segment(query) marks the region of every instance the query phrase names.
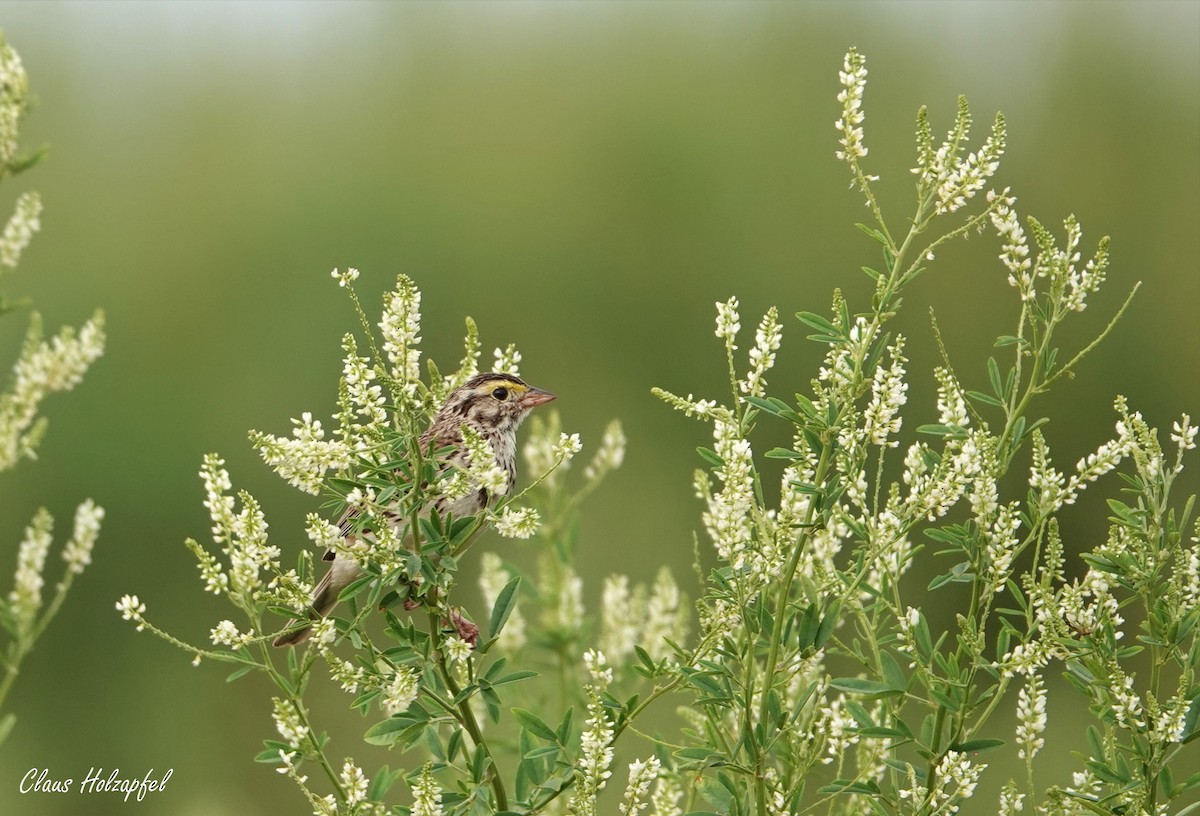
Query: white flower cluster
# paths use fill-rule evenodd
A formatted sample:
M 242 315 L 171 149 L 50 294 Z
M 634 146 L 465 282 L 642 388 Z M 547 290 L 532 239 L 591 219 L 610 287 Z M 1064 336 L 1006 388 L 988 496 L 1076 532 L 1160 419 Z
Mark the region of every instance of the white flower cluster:
M 423 768 L 421 774 L 411 788 L 414 801 L 412 809 L 412 816 L 443 816 L 442 801 L 442 791 L 433 775 L 431 764 L 427 763 Z
M 652 756 L 645 760 L 635 759 L 629 766 L 629 778 L 623 801 L 619 806 L 620 813 L 629 816 L 636 816 L 649 807 L 651 802 L 643 801 L 661 770 L 661 762 L 657 757 Z
M 420 372 L 419 360 L 421 353 L 417 347 L 420 343 L 421 317 L 420 311 L 421 293 L 411 279 L 404 275 L 399 275 L 394 290 L 385 296 L 383 315 L 379 324 L 384 350 L 391 365 L 391 377 L 398 385 L 403 396 L 414 401 L 418 391 Z
M 96 505 L 91 499 L 87 499 L 77 507 L 72 537 L 64 548 L 62 558 L 66 562 L 68 571 L 75 574 L 80 574 L 91 561 L 91 554 L 99 534 L 100 527 L 105 515 L 104 509 Z
M 290 701 L 279 698 L 273 698 L 273 717 L 277 731 L 283 739 L 292 749 L 299 750 L 301 746 L 309 737 L 310 732 L 295 704 Z
M 327 440 L 320 420 L 314 419 L 311 413 L 305 412 L 300 419 L 292 419 L 293 431 L 291 439 L 254 431 L 251 436 L 252 442 L 265 462 L 290 484 L 309 494 L 318 495 L 327 471 L 345 469 L 351 464 L 351 450 L 342 440 Z
M 359 355 L 353 335 L 347 334 L 343 339 L 342 347 L 345 353 L 342 378 L 339 388 L 339 412 L 335 417 L 339 423 L 338 435 L 346 446 L 360 454 L 365 454 L 369 446 L 369 433 L 374 427 L 386 425 L 388 418 L 383 388 L 376 382 L 376 371 L 370 364 L 369 358 Z
M 660 775 L 657 780 L 654 791 L 651 797 L 651 803 L 654 809 L 653 816 L 682 816 L 683 812 L 678 803 L 684 794 L 684 790 L 678 781 L 670 776 Z
M 502 496 L 507 494 L 510 487 L 506 470 L 499 465 L 494 448 L 491 443 L 471 427 L 464 424 L 461 428 L 463 445 L 466 455 L 468 492 L 476 488 L 482 488 L 494 496 Z
M 11 469 L 22 457 L 32 457 L 45 428 L 45 420 L 37 420 L 37 411 L 42 400 L 50 393 L 70 390 L 79 383 L 87 370 L 103 353 L 105 340 L 103 315 L 98 312 L 77 331 L 67 326 L 47 342 L 41 339 L 41 323 L 35 314 L 32 321 L 25 345 L 13 369 L 13 384 L 10 391 L 0 394 L 0 471 Z
M 1086 296 L 1099 290 L 1104 281 L 1108 264 L 1108 237 L 1102 238 L 1093 257 L 1080 269 L 1081 254 L 1079 248 L 1083 232 L 1073 214 L 1064 221 L 1066 239 L 1064 248 L 1057 247 L 1054 238 L 1048 230 L 1033 218 L 1028 220 L 1039 250 L 1032 273 L 1032 278 L 1046 278 L 1049 282 L 1049 290 L 1057 308 L 1082 312 L 1086 307 Z
M 781 345 L 782 327 L 779 322 L 776 308 L 772 306 L 767 311 L 756 330 L 754 346 L 749 351 L 750 367 L 745 378 L 739 381 L 739 387 L 742 392 L 751 396 L 762 397 L 765 391 L 765 373 L 773 367 L 777 351 Z
M 591 683 L 585 685 L 585 692 L 588 699 L 586 728 L 581 737 L 581 753 L 576 770 L 576 782 L 575 791 L 568 808 L 570 816 L 595 816 L 597 795 L 606 785 L 611 775 L 610 767 L 613 759 L 613 746 L 614 730 L 602 697 L 614 677 L 603 652 L 588 650 L 583 657 L 591 679 Z
M 682 645 L 688 633 L 688 607 L 669 569 L 664 566 L 659 570 L 652 592 L 641 584 L 631 589 L 628 576 L 614 574 L 605 578 L 601 606 L 601 651 L 616 665 L 623 665 L 626 659 L 633 654 L 635 645 L 639 645 L 656 661 L 671 657 L 672 653 L 668 640 Z
M 991 206 L 990 219 L 1002 241 L 1000 260 L 1009 271 L 1008 282 L 1018 290 L 1022 301 L 1028 302 L 1033 300 L 1036 296 L 1029 245 L 1023 228 L 1013 206 L 1017 200 L 1009 194 L 1009 189 L 1005 188 L 1000 194 L 993 191 L 988 192 L 988 202 Z
M 137 631 L 142 631 L 145 627 L 145 622 L 144 615 L 147 609 L 146 605 L 140 601 L 137 595 L 127 595 L 121 597 L 116 604 L 116 609 L 121 613 L 124 620 L 131 620 L 138 624 Z
M 34 234 L 40 230 L 40 217 L 42 206 L 39 195 L 34 192 L 25 192 L 19 196 L 13 213 L 0 234 L 0 266 L 15 268 L 18 264 L 21 255 L 32 239 Z
M 347 758 L 344 762 L 343 768 L 339 776 L 342 789 L 345 793 L 347 805 L 352 807 L 365 801 L 369 785 L 369 781 L 364 771 L 351 760 Z
M 513 576 L 503 566 L 500 556 L 492 552 L 487 552 L 482 556 L 479 583 L 484 600 L 488 609 L 493 608 L 501 592 Z M 496 646 L 502 653 L 511 654 L 520 649 L 526 642 L 526 624 L 519 607 L 514 607 L 499 636 Z
M 979 150 L 962 155 L 972 122 L 965 98 L 960 97 L 955 126 L 948 135 L 946 140 L 933 154 L 931 162 L 916 169 L 921 175 L 922 185 L 935 190 L 937 198 L 936 211 L 941 214 L 952 213 L 965 206 L 996 172 L 1005 149 L 1005 125 L 1003 115 L 997 114 L 991 133 Z
M 856 167 L 858 159 L 867 156 L 868 150 L 863 143 L 863 124 L 865 117 L 862 108 L 862 103 L 867 74 L 864 56 L 853 48 L 845 55 L 843 69 L 838 73 L 843 88 L 838 94 L 837 99 L 842 105 L 842 115 L 835 123 L 835 128 L 843 134 L 839 140 L 841 147 L 835 154 L 838 159 L 849 163 L 852 167 Z
M 349 267 L 342 271 L 336 268 L 331 273 L 331 277 L 337 281 L 340 287 L 347 287 L 357 280 L 360 274 L 358 269 Z
M 527 539 L 535 535 L 540 526 L 540 515 L 536 509 L 529 507 L 514 508 L 506 506 L 493 520 L 494 526 L 498 534 L 507 538 Z
M 20 57 L 17 52 L 8 45 L 0 40 L 0 167 L 7 167 L 16 157 L 18 149 L 19 123 L 25 111 L 28 100 L 28 77 Z
M 47 555 L 52 541 L 53 519 L 48 511 L 41 507 L 29 525 L 19 546 L 13 591 L 9 595 L 9 608 L 23 636 L 31 632 L 34 627 L 36 616 L 43 604 L 42 589 L 44 585 L 43 572 Z
M 494 349 L 494 371 L 519 376 L 519 365 L 523 357 L 513 344 L 509 344 L 504 350 L 498 348 Z
M 406 710 L 416 701 L 420 688 L 420 673 L 414 667 L 397 667 L 392 677 L 383 687 L 382 707 L 390 716 Z
M 264 584 L 258 572 L 265 569 L 273 573 L 279 573 L 280 549 L 267 543 L 267 524 L 257 501 L 247 491 L 238 492 L 243 508 L 235 513 L 235 499 L 225 492 L 233 488 L 223 461 L 214 454 L 207 454 L 200 473 L 206 489 L 205 505 L 213 522 L 212 533 L 215 543 L 224 544 L 223 551 L 229 558 L 229 583 L 234 591 L 249 597 Z M 218 579 L 206 574 L 206 584 L 210 590 Z M 203 560 L 201 566 L 202 573 L 206 572 Z
M 733 350 L 737 348 L 735 341 L 740 328 L 739 304 L 737 297 L 732 297 L 724 303 L 716 303 L 717 315 L 715 335 L 723 340 L 727 348 Z
M 899 335 L 894 344 L 888 348 L 891 363 L 889 367 L 878 366 L 871 382 L 872 395 L 864 415 L 863 431 L 869 443 L 880 446 L 897 447 L 899 442 L 888 438 L 900 431 L 902 423 L 899 410 L 907 401 L 907 384 L 904 380 L 905 374 L 903 350 L 904 338 Z
M 243 633 L 239 632 L 235 624 L 229 620 L 222 620 L 218 625 L 210 631 L 210 638 L 214 645 L 223 645 L 228 646 L 235 650 L 239 649 L 251 643 L 256 638 L 253 630 Z
M 606 427 L 599 447 L 584 470 L 584 479 L 589 482 L 595 482 L 611 471 L 620 467 L 623 462 L 626 445 L 626 438 L 619 420 L 611 420 Z
M 975 765 L 964 754 L 949 750 L 938 764 L 928 785 L 922 781 L 918 781 L 910 764 L 909 769 L 909 786 L 898 791 L 900 798 L 911 801 L 921 807 L 922 812 L 952 815 L 957 813 L 962 802 L 970 798 L 973 794 L 983 771 L 987 768 L 987 764 Z
M 939 415 L 939 424 L 954 427 L 967 428 L 970 422 L 963 390 L 961 386 L 948 369 L 939 366 L 934 368 L 934 373 L 937 384 L 937 408 Z
M 1046 708 L 1047 692 L 1040 674 L 1031 674 L 1018 693 L 1016 740 L 1019 748 L 1017 757 L 1030 762 L 1044 744 L 1043 734 L 1047 724 L 1047 713 Z

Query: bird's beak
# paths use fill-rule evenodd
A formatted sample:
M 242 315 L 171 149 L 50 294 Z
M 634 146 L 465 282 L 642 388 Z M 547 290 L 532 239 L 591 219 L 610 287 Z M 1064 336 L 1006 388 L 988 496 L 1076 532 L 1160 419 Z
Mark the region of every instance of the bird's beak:
M 555 395 L 541 389 L 531 386 L 525 394 L 520 398 L 520 405 L 525 408 L 531 408 L 556 399 Z

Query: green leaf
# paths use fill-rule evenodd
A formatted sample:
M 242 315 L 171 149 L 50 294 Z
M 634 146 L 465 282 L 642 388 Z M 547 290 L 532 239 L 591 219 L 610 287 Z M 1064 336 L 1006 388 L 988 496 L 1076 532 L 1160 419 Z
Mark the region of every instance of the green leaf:
M 1002 746 L 1006 744 L 1004 740 L 983 738 L 971 740 L 956 744 L 950 746 L 950 749 L 960 753 L 976 753 L 993 749 Z
M 996 396 L 1002 399 L 1006 396 L 998 364 L 994 357 L 989 357 L 987 365 L 988 374 L 990 383 Z
M 821 788 L 816 792 L 826 794 L 851 794 L 877 796 L 881 794 L 880 788 L 872 781 L 859 781 L 839 779 Z
M 1004 403 L 997 398 L 981 392 L 968 390 L 966 394 L 970 399 L 997 407 L 1004 407 Z
M 806 311 L 796 312 L 796 317 L 802 322 L 812 328 L 820 332 L 830 335 L 836 339 L 842 339 L 841 334 L 841 329 L 819 315 Z
M 697 452 L 708 464 L 714 467 L 723 467 L 724 461 L 720 456 L 710 449 L 699 445 Z
M 16 717 L 15 713 L 11 712 L 0 718 L 0 744 L 1 746 L 15 725 Z
M 556 733 L 542 720 L 534 714 L 523 708 L 515 707 L 511 709 L 514 716 L 522 726 L 535 735 L 548 741 L 557 743 L 558 739 Z
M 521 670 L 509 674 L 497 679 L 489 681 L 490 685 L 494 687 L 508 684 L 531 678 L 540 676 L 539 673 L 531 670 Z
M 244 676 L 255 668 L 252 666 L 244 666 L 237 669 L 227 676 L 226 681 L 227 683 L 231 683 Z M 0 738 L 0 742 L 2 742 L 2 738 Z
M 389 746 L 401 739 L 405 730 L 414 727 L 414 721 L 406 717 L 393 717 L 382 721 L 371 727 L 364 733 L 363 740 L 373 745 Z M 416 722 L 417 727 L 424 727 L 424 722 Z
M 903 688 L 896 689 L 886 683 L 860 678 L 846 678 L 831 679 L 829 685 L 839 690 L 857 694 L 870 695 L 878 695 L 898 692 L 903 690 Z
M 489 639 L 497 637 L 515 607 L 517 601 L 516 592 L 520 582 L 520 576 L 516 576 L 509 581 L 498 595 L 491 614 L 489 625 Z

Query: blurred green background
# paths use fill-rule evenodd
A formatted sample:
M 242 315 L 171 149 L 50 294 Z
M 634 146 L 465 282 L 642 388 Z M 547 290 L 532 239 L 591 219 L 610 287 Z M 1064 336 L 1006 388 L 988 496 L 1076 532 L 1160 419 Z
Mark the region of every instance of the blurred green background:
M 48 162 L 3 188 L 5 213 L 20 189 L 39 189 L 46 205 L 42 230 L 6 289 L 32 298 L 50 327 L 83 321 L 97 305 L 108 312 L 109 349 L 76 392 L 46 404 L 51 426 L 39 459 L 0 477 L 0 565 L 11 564 L 23 527 L 41 503 L 67 528 L 75 504 L 91 495 L 108 513 L 93 564 L 30 659 L 10 701 L 20 720 L 0 754 L 0 814 L 221 814 L 302 812 L 293 784 L 249 760 L 273 730 L 263 682 L 225 684 L 220 666 L 193 668 L 185 655 L 122 622 L 112 606 L 121 593 L 139 593 L 156 624 L 197 643 L 230 610 L 202 591 L 182 539 L 208 533 L 197 470 L 204 452 L 221 451 L 235 481 L 262 500 L 276 540 L 290 556 L 306 544 L 301 519 L 317 502 L 286 487 L 248 449 L 247 428 L 283 433 L 299 412 L 331 413 L 341 337 L 353 314 L 328 273 L 335 265 L 361 268 L 360 290 L 370 304 L 404 271 L 424 289 L 425 352 L 448 367 L 459 359 L 463 316 L 477 319 L 487 348 L 517 342 L 529 380 L 558 394 L 565 426 L 595 445 L 608 418 L 621 417 L 630 441 L 626 464 L 586 506 L 579 560 L 593 605 L 608 571 L 648 580 L 665 561 L 686 579 L 698 514 L 689 479 L 707 430 L 654 401 L 651 386 L 719 397 L 724 374 L 712 323 L 714 301 L 738 294 L 747 327 L 772 303 L 785 315 L 784 345 L 770 390 L 785 397 L 808 381 L 821 354 L 790 316 L 799 309 L 823 312 L 836 285 L 862 307 L 868 294 L 858 267 L 878 257 L 852 223 L 867 216 L 834 154 L 837 71 L 850 44 L 868 55 L 866 144 L 894 225 L 910 215 L 913 114 L 927 102 L 937 132 L 948 128 L 959 92 L 971 99 L 981 140 L 995 109 L 1007 113 L 1010 151 L 999 177 L 1019 195 L 1021 211 L 1056 226 L 1071 211 L 1082 220 L 1088 252 L 1102 234 L 1114 235 L 1111 281 L 1063 339 L 1081 345 L 1105 324 L 1135 280 L 1146 283 L 1118 330 L 1042 408 L 1057 418 L 1045 431 L 1063 467 L 1112 435 L 1111 397 L 1122 392 L 1160 427 L 1185 410 L 1200 419 L 1200 3 L 496 3 L 0 3 L 0 26 L 23 58 L 40 103 L 25 125 L 25 145 L 51 144 Z M 968 388 L 981 386 L 991 337 L 1009 331 L 1016 312 L 991 236 L 952 246 L 906 297 L 913 411 L 931 410 L 929 304 L 934 307 Z M 175 769 L 167 792 L 127 806 L 116 796 L 18 795 L 19 777 L 35 766 L 78 779 L 93 765 L 136 773 Z M 1073 548 L 1092 546 L 1105 533 L 1100 493 L 1066 513 Z M 14 360 L 27 315 L 0 320 L 0 364 Z M 328 707 L 353 737 L 365 726 L 333 690 Z M 1065 751 L 1047 751 L 1045 785 L 1061 782 Z

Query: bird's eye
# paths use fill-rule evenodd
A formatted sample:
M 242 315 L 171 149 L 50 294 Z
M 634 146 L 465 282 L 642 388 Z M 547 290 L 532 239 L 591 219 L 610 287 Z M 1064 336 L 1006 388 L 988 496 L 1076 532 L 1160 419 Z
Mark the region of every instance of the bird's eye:
M 499 387 L 493 390 L 492 395 L 495 398 L 499 401 L 503 401 L 507 398 L 508 394 L 508 389 L 504 387 Z

